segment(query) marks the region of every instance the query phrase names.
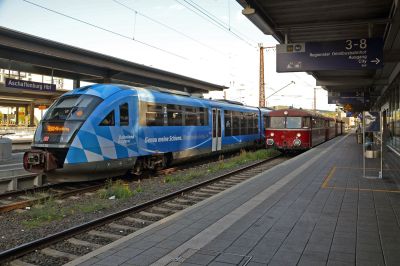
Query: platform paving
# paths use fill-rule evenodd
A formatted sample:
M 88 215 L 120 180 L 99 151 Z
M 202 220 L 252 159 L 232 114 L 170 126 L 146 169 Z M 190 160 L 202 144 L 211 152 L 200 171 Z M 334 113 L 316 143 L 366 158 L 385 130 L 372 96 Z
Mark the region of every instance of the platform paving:
M 22 164 L 23 159 L 23 155 L 22 151 L 17 153 L 12 153 L 11 158 L 10 158 L 6 160 L 1 160 L 0 163 L 0 180 L 3 178 L 8 178 L 11 176 L 16 175 L 20 175 L 29 172 L 26 172 L 23 168 L 23 162 Z
M 362 177 L 362 156 L 361 145 L 357 145 L 353 135 L 336 138 L 294 158 L 226 191 L 121 239 L 72 262 L 68 265 L 255 265 L 400 265 L 400 234 L 399 219 L 400 215 L 399 158 L 388 152 L 384 156 L 384 179 L 367 179 Z M 371 176 L 378 172 L 373 163 L 369 161 Z

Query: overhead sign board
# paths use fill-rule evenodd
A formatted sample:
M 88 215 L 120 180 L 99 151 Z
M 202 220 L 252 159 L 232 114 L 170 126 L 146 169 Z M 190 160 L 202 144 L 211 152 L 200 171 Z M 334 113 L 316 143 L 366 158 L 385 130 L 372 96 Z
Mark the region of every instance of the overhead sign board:
M 348 104 L 360 104 L 369 103 L 369 94 L 365 94 L 364 92 L 330 92 L 332 91 L 328 92 L 328 104 L 335 104 L 339 105 Z
M 31 90 L 52 92 L 56 90 L 56 85 L 54 84 L 36 82 L 7 78 L 5 80 L 5 86 L 9 88 L 14 88 Z
M 309 71 L 332 70 L 351 70 L 378 69 L 383 67 L 383 38 L 364 38 L 362 39 L 353 39 L 325 42 L 311 42 L 287 44 L 276 45 L 276 72 L 296 72 Z

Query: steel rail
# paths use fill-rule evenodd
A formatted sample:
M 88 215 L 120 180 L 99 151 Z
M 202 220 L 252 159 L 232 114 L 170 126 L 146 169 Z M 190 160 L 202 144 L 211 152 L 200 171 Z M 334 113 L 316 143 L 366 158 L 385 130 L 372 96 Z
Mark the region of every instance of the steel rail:
M 51 198 L 55 198 L 60 199 L 65 198 L 72 195 L 93 191 L 103 187 L 105 185 L 103 184 L 97 184 L 95 185 L 83 188 L 62 192 L 58 194 L 41 197 L 36 199 L 28 200 L 21 201 L 0 206 L 0 213 L 8 212 L 16 209 L 20 209 L 37 204 L 38 203 L 45 201 Z M 50 188 L 52 187 L 47 187 Z

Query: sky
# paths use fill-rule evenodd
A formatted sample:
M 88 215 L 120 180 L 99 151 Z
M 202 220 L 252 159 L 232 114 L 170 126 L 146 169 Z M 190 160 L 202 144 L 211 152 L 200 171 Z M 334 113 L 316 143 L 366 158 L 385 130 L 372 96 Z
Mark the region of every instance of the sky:
M 248 105 L 257 106 L 259 85 L 259 43 L 266 47 L 271 47 L 277 44 L 273 37 L 265 35 L 248 20 L 241 12 L 243 8 L 234 0 L 76 0 L 0 0 L 0 26 L 74 46 L 198 79 L 229 87 L 226 93 L 228 99 L 240 101 Z M 264 51 L 265 64 L 265 87 L 268 106 L 283 105 L 306 108 L 312 108 L 315 79 L 305 73 L 275 73 L 275 52 L 272 48 Z M 317 109 L 334 110 L 336 106 L 327 104 L 327 91 L 317 88 Z M 222 92 L 213 92 L 205 97 L 223 98 Z M 269 96 L 293 81 L 296 82 L 271 97 Z

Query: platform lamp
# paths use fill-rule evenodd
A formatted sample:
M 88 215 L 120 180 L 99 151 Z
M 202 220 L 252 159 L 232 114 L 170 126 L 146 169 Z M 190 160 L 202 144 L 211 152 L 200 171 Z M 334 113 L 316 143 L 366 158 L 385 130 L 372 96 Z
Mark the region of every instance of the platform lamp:
M 273 27 L 270 26 L 256 11 L 256 10 L 249 5 L 248 5 L 242 10 L 242 14 L 245 16 L 255 25 L 265 34 L 268 35 L 274 35 L 275 33 Z

